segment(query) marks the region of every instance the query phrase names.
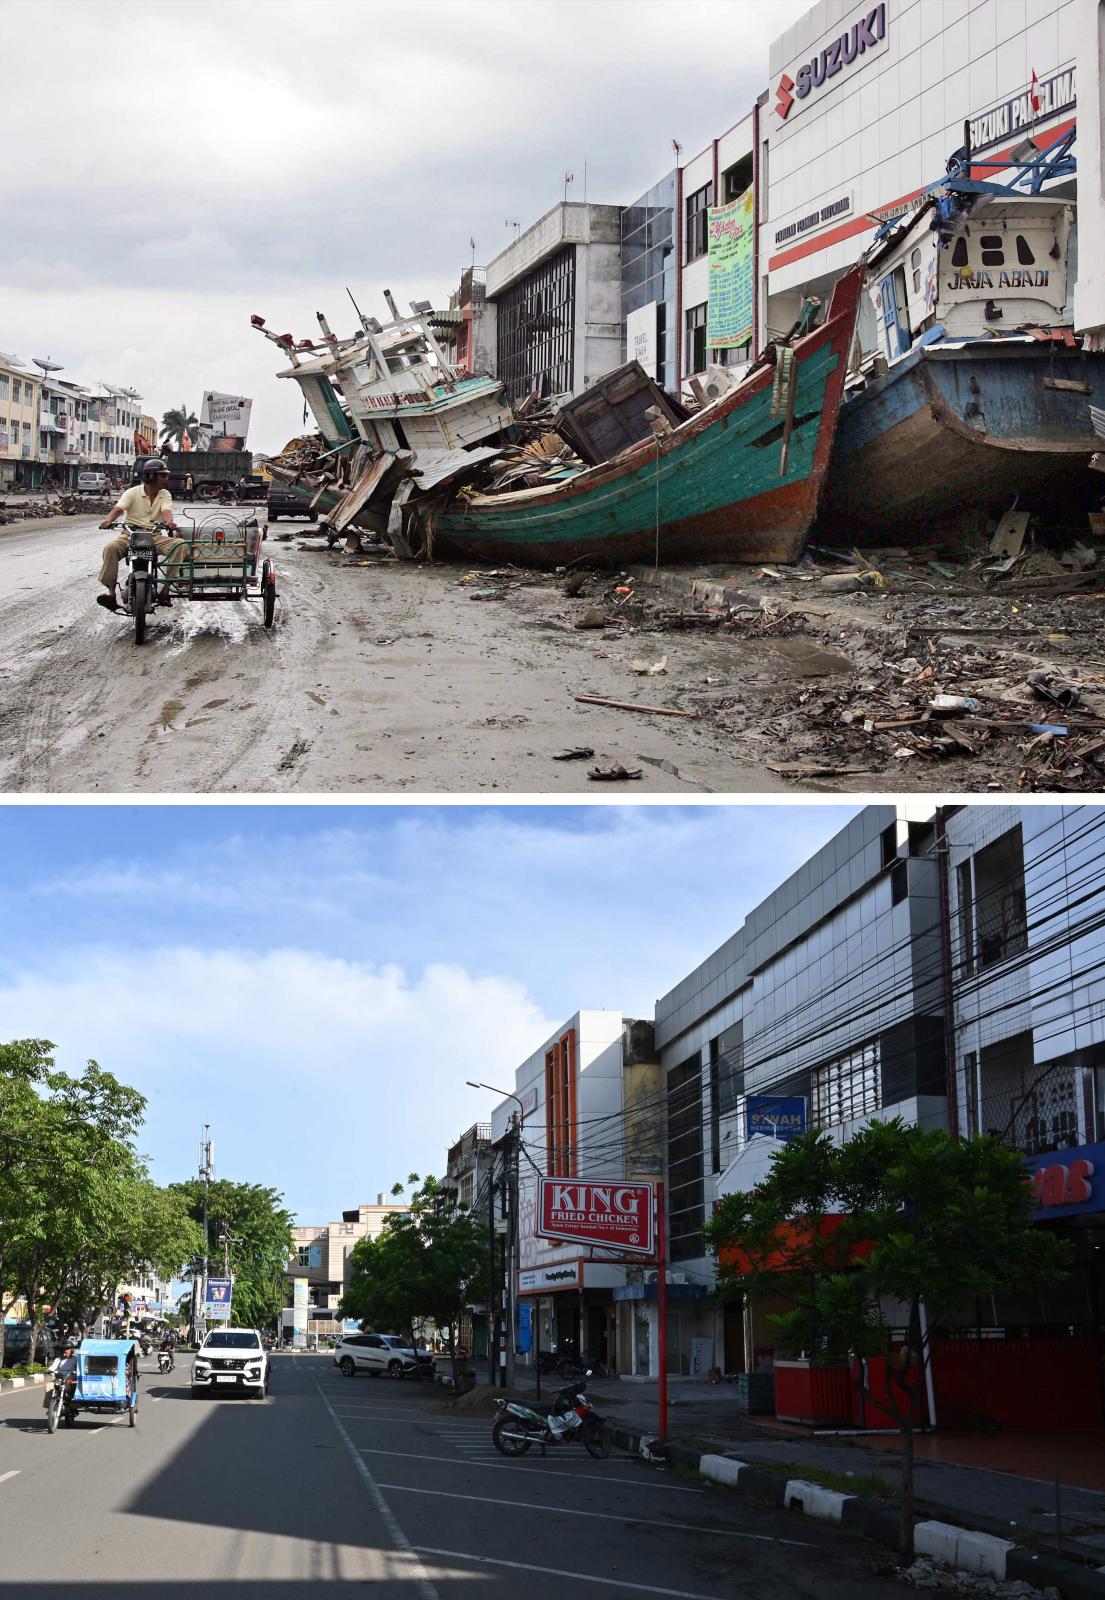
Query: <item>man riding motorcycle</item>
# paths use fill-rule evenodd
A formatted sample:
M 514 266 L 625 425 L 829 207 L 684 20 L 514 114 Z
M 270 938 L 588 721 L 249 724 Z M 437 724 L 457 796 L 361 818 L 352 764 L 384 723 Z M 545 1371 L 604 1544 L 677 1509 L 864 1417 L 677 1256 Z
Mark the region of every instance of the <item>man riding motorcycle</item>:
M 59 1375 L 64 1381 L 77 1367 L 76 1351 L 78 1342 L 69 1337 L 64 1343 L 60 1355 L 54 1357 L 48 1365 L 47 1371 L 51 1378 L 56 1379 Z M 43 1408 L 48 1409 L 54 1386 L 51 1381 L 44 1386 Z
M 168 490 L 169 472 L 166 462 L 152 457 L 142 468 L 142 483 L 125 490 L 110 513 L 98 526 L 108 531 L 121 516 L 130 525 L 146 529 L 162 526 L 169 531 L 179 532 L 173 517 L 172 498 Z M 108 593 L 96 597 L 97 603 L 111 611 L 120 609 L 116 593 L 119 563 L 128 550 L 129 536 L 124 533 L 108 541 L 103 548 L 103 558 L 99 580 Z M 172 604 L 168 584 L 179 571 L 186 557 L 187 546 L 182 540 L 169 538 L 167 533 L 154 535 L 153 544 L 164 562 L 165 583 L 158 597 L 159 604 L 166 606 Z

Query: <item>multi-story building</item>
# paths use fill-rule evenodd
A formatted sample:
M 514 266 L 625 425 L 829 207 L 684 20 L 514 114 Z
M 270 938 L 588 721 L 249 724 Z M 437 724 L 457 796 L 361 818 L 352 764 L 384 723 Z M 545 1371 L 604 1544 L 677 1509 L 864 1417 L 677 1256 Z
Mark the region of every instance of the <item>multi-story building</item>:
M 377 1237 L 389 1216 L 405 1214 L 407 1207 L 403 1203 L 390 1201 L 381 1193 L 374 1204 L 364 1204 L 341 1213 L 341 1219 L 322 1225 L 302 1225 L 293 1228 L 294 1247 L 286 1273 L 290 1303 L 295 1279 L 307 1281 L 308 1328 L 313 1321 L 334 1324 L 341 1297 L 350 1282 L 349 1256 L 354 1245 L 363 1237 Z
M 486 266 L 485 301 L 494 306 L 495 373 L 504 383 L 510 398 L 517 403 L 534 391 L 543 395 L 578 395 L 596 378 L 618 366 L 622 359 L 623 341 L 620 258 L 620 207 L 564 201 L 553 207 Z M 480 324 L 489 350 L 490 320 Z
M 47 374 L 42 381 L 38 456 L 42 480 L 63 487 L 74 487 L 81 463 L 91 460 L 88 453 L 90 393 L 82 387 Z
M 748 916 L 734 936 L 657 1003 L 656 1024 L 667 1103 L 667 1171 L 671 1273 L 712 1286 L 715 1266 L 703 1247 L 702 1225 L 719 1196 L 754 1189 L 777 1151 L 782 1121 L 827 1132 L 841 1142 L 876 1115 L 961 1134 L 993 1133 L 1024 1154 L 1040 1195 L 1039 1221 L 1066 1230 L 1076 1245 L 1076 1274 L 1046 1295 L 990 1302 L 984 1318 L 990 1336 L 1102 1328 L 1105 1315 L 1105 807 L 938 807 L 917 803 L 868 806 Z M 711 1338 L 726 1370 L 748 1370 L 771 1362 L 770 1306 L 728 1309 L 711 1300 L 676 1308 L 671 1331 L 671 1369 L 686 1371 L 692 1339 Z
M 102 383 L 94 408 L 95 437 L 97 453 L 93 458 L 97 465 L 103 465 L 110 476 L 123 482 L 129 481 L 136 454 L 135 437 L 141 416 L 141 396 L 129 389 Z
M 507 1259 L 514 1259 L 515 1353 L 524 1360 L 565 1341 L 625 1373 L 651 1369 L 647 1332 L 639 1336 L 633 1307 L 649 1299 L 643 1268 L 628 1267 L 607 1251 L 538 1237 L 538 1177 L 656 1180 L 661 1154 L 659 1074 L 651 1023 L 631 1020 L 616 1011 L 583 1010 L 576 1013 L 515 1070 L 515 1096 L 496 1106 L 491 1123 L 492 1142 L 503 1147 L 514 1172 L 507 1174 L 517 1199 L 506 1207 L 507 1219 L 517 1218 L 516 1236 L 505 1240 Z
M 496 1156 L 492 1145 L 490 1124 L 478 1123 L 470 1127 L 451 1147 L 447 1157 L 444 1183 L 456 1207 L 482 1218 L 494 1214 L 496 1198 Z M 458 1340 L 474 1357 L 485 1357 L 490 1347 L 488 1305 L 472 1306 L 460 1320 Z
M 18 359 L 0 352 L 0 487 L 34 487 L 37 475 L 41 378 L 27 371 Z

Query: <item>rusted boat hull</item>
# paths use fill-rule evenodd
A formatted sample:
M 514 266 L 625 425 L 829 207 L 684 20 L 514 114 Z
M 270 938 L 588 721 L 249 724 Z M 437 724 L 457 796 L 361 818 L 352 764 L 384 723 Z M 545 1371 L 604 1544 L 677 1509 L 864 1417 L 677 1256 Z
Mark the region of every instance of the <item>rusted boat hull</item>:
M 430 553 L 550 568 L 589 558 L 614 564 L 630 561 L 792 561 L 801 554 L 814 518 L 831 455 L 863 275 L 859 266 L 839 280 L 824 324 L 794 344 L 795 377 L 791 420 L 771 415 L 772 371 L 764 367 L 719 402 L 686 421 L 658 441 L 648 440 L 562 484 L 495 495 L 463 494 L 423 520 Z
M 1001 514 L 1017 495 L 1021 509 L 1052 515 L 1096 506 L 1102 494 L 1100 478 L 1087 470 L 1090 458 L 1103 442 L 1095 436 L 1088 406 L 1105 406 L 1105 356 L 1052 341 L 1032 344 L 995 343 L 918 349 L 842 406 L 836 441 L 818 520 L 818 531 L 834 536 L 861 531 L 889 542 L 909 542 L 958 525 L 967 513 Z

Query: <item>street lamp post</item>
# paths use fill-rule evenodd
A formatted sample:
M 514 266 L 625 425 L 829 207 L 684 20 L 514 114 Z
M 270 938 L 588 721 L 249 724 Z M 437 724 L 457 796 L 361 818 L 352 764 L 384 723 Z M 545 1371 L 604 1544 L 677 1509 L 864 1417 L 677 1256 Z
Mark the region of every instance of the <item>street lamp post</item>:
M 518 1112 L 512 1114 L 513 1136 L 509 1162 L 504 1151 L 503 1182 L 510 1185 L 503 1193 L 509 1196 L 508 1234 L 508 1259 L 505 1290 L 506 1349 L 500 1362 L 504 1386 L 514 1382 L 515 1330 L 515 1283 L 518 1236 L 517 1222 L 518 1156 L 525 1113 L 523 1102 L 517 1095 L 481 1081 L 466 1080 L 468 1086 L 483 1089 L 513 1100 L 518 1105 Z M 494 1234 L 492 1229 L 489 1242 L 492 1274 L 494 1279 Z M 493 1200 L 489 1205 L 489 1224 L 493 1209 Z

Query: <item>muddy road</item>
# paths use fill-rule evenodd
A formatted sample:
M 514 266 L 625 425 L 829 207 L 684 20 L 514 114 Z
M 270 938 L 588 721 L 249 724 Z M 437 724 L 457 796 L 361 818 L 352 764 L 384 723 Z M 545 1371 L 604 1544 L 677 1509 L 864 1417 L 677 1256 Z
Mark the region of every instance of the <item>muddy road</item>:
M 621 659 L 633 646 L 556 628 L 546 615 L 555 605 L 557 590 L 522 590 L 510 605 L 472 602 L 457 569 L 337 564 L 334 557 L 269 538 L 281 585 L 275 629 L 265 632 L 257 604 L 181 603 L 152 615 L 147 642 L 138 649 L 127 621 L 94 604 L 101 534 L 93 518 L 19 524 L 0 531 L 0 788 L 7 792 L 275 793 L 561 791 L 620 794 L 784 790 L 786 781 L 758 767 L 704 723 L 578 705 L 572 695 L 583 692 L 675 705 L 683 678 L 710 674 L 695 640 L 681 643 L 679 669 L 649 682 L 647 695 Z M 642 771 L 640 780 L 592 783 L 586 771 L 597 764 Z M 561 748 L 593 747 L 594 760 L 554 761 Z
M 1099 789 L 1105 757 L 1105 657 L 1099 620 L 1105 588 L 1066 594 L 1072 579 L 1054 557 L 1038 551 L 1001 593 L 967 556 L 953 569 L 887 552 L 874 591 L 806 564 L 792 569 L 710 569 L 699 584 L 686 571 L 667 575 L 654 591 L 644 570 L 630 594 L 608 575 L 591 575 L 575 596 L 553 575 L 472 573 L 452 564 L 420 568 L 370 554 L 351 558 L 278 528 L 266 546 L 280 577 L 276 627 L 266 633 L 257 603 L 177 603 L 153 615 L 146 644 L 137 648 L 128 621 L 95 606 L 101 534 L 91 518 L 28 523 L 0 530 L 0 791 L 47 793 L 574 793 L 632 799 L 644 794 L 843 793 L 919 790 Z M 1040 671 L 1078 685 L 1056 733 L 1058 707 L 1030 687 Z M 695 713 L 689 718 L 580 703 L 577 694 Z M 628 781 L 594 781 L 590 770 L 639 772 Z M 556 760 L 566 748 L 590 751 L 582 760 Z M 949 696 L 963 711 L 938 710 Z

